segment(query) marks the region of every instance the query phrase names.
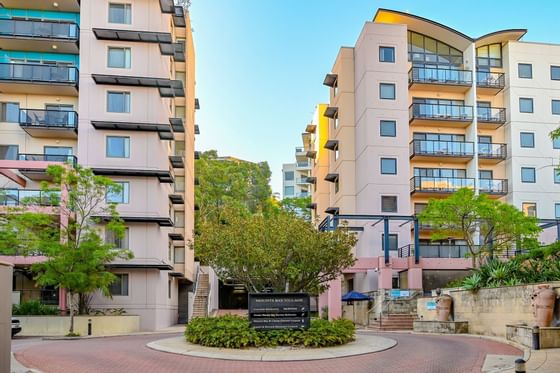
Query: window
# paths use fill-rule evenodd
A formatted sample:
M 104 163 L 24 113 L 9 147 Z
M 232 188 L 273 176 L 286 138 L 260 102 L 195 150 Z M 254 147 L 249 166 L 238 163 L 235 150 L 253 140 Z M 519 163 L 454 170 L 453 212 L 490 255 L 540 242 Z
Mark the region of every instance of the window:
M 109 15 L 108 19 L 109 23 L 127 24 L 131 24 L 131 4 L 109 3 Z
M 380 162 L 381 164 L 381 174 L 386 174 L 393 175 L 397 174 L 397 159 L 395 158 L 381 158 Z
M 560 203 L 556 203 L 555 206 L 555 217 L 556 219 L 560 219 Z
M 551 103 L 551 110 L 553 115 L 560 115 L 560 100 L 552 100 Z
M 554 181 L 556 184 L 560 184 L 560 168 L 556 168 L 554 169 L 553 170 L 553 175 Z
M 0 102 L 0 122 L 5 122 L 18 123 L 19 121 L 19 103 L 2 102 L 1 104 Z
M 336 162 L 338 160 L 340 155 L 339 146 L 340 145 L 336 144 L 333 150 L 334 150 L 334 158 Z
M 417 215 L 419 214 L 426 209 L 427 205 L 427 203 L 415 203 L 414 206 L 414 214 Z
M 524 148 L 534 148 L 535 146 L 534 137 L 534 133 L 526 132 L 521 132 L 520 135 L 520 146 Z
M 174 263 L 178 263 L 180 264 L 185 263 L 185 248 L 183 247 L 174 247 Z
M 466 178 L 466 170 L 464 169 L 435 168 L 423 168 L 415 167 L 413 173 L 415 177 L 440 178 Z
M 336 114 L 335 115 L 333 119 L 333 124 L 335 129 L 337 129 L 339 126 L 339 120 L 338 113 Z
M 380 136 L 385 137 L 396 137 L 396 121 L 392 120 L 381 120 L 380 123 Z
M 477 67 L 481 69 L 487 69 L 487 70 L 491 67 L 502 67 L 502 56 L 501 43 L 492 44 L 479 47 L 476 49 L 477 63 Z
M 185 141 L 175 141 L 174 144 L 174 155 L 177 156 L 184 156 L 185 154 Z
M 119 188 L 113 189 L 108 190 L 106 197 L 106 203 L 129 204 L 129 182 L 116 182 L 117 185 L 119 185 Z
M 521 113 L 533 113 L 533 99 L 531 98 L 519 98 L 519 109 Z
M 552 139 L 553 145 L 553 149 L 560 149 L 560 137 L 559 137 Z
M 398 234 L 389 234 L 389 250 L 392 251 L 397 251 L 398 249 Z M 386 235 L 382 234 L 382 246 L 384 251 L 385 246 L 385 242 L 384 238 L 385 236 Z
M 551 80 L 560 80 L 560 66 L 551 66 Z
M 335 194 L 339 192 L 340 188 L 340 185 L 339 178 L 336 178 L 334 182 L 334 186 Z
M 397 212 L 397 196 L 381 196 L 381 211 L 384 212 Z
M 130 113 L 130 92 L 107 92 L 107 111 L 114 113 Z
M 129 275 L 127 274 L 114 274 L 115 278 L 114 282 L 109 285 L 109 290 L 112 296 L 128 296 L 129 290 Z
M 107 66 L 111 68 L 127 68 L 127 69 L 131 68 L 131 48 L 124 48 L 108 47 L 108 59 Z
M 180 118 L 185 118 L 185 106 L 176 106 L 175 109 L 175 117 Z
M 105 231 L 105 241 L 106 243 L 114 245 L 114 248 L 121 249 L 129 249 L 129 229 L 125 227 L 122 237 L 118 237 L 115 233 L 114 231 L 108 230 Z
M 171 296 L 172 282 L 172 281 L 170 278 L 168 281 L 168 297 L 170 300 Z
M 532 65 L 530 64 L 519 63 L 518 66 L 518 76 L 519 78 L 530 79 L 532 78 Z
M 106 156 L 113 158 L 129 158 L 130 154 L 130 138 L 128 137 L 112 136 L 108 136 L 106 140 Z
M 493 178 L 493 171 L 491 170 L 479 170 L 479 179 L 488 180 L 494 179 Z
M 174 188 L 175 192 L 184 192 L 185 190 L 185 177 L 183 176 L 175 176 L 174 183 Z
M 521 170 L 521 181 L 525 183 L 535 183 L 536 181 L 536 172 L 535 168 L 531 167 L 522 167 Z
M 396 96 L 396 91 L 395 84 L 387 83 L 380 83 L 380 99 L 382 99 L 395 100 Z
M 72 147 L 52 146 L 44 146 L 44 154 L 46 155 L 45 159 L 48 161 L 61 162 L 72 162 L 73 149 Z
M 286 171 L 284 174 L 284 180 L 289 181 L 293 181 L 294 179 L 294 171 Z
M 390 47 L 380 46 L 379 49 L 379 61 L 382 62 L 394 63 L 395 61 L 395 49 L 394 47 Z
M 412 31 L 408 31 L 408 60 L 415 64 L 436 64 L 443 67 L 450 66 L 461 66 L 463 63 L 463 56 L 462 52 L 442 42 Z
M 184 211 L 175 211 L 174 214 L 174 225 L 175 227 L 184 228 L 185 226 L 185 215 Z
M 332 87 L 333 97 L 336 97 L 338 93 L 338 80 L 337 78 L 334 82 Z
M 285 187 L 284 188 L 284 197 L 293 197 L 294 193 L 294 187 L 292 186 L 287 186 Z
M 0 145 L 0 160 L 17 160 L 18 158 L 19 149 L 18 145 Z
M 522 212 L 527 216 L 533 217 L 537 217 L 537 208 L 536 203 L 532 202 L 523 202 L 522 205 Z

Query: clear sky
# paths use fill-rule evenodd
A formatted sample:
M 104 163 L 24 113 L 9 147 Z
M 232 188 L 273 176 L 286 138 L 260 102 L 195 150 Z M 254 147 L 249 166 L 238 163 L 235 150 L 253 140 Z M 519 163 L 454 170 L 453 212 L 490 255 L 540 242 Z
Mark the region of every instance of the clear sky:
M 196 114 L 201 133 L 197 138 L 197 150 L 217 149 L 221 155 L 229 155 L 252 161 L 268 161 L 273 172 L 272 185 L 274 191 L 281 192 L 281 164 L 294 162 L 294 147 L 301 145 L 301 133 L 311 119 L 315 105 L 328 100 L 328 89 L 321 84 L 325 75 L 329 72 L 340 46 L 353 46 L 364 23 L 371 20 L 379 7 L 405 11 L 437 21 L 474 37 L 505 28 L 525 28 L 529 30 L 523 40 L 560 43 L 560 2 L 551 0 L 526 1 L 510 0 L 479 1 L 387 0 L 382 1 L 364 0 L 192 0 L 191 15 L 195 41 L 197 76 L 197 95 L 202 107 Z

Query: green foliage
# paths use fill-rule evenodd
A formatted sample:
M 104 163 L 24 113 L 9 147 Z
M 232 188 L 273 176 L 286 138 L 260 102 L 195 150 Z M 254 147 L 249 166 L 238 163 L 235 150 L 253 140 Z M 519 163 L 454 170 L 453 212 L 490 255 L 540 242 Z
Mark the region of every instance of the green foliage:
M 514 247 L 528 249 L 538 247 L 538 235 L 541 231 L 536 218 L 526 216 L 512 205 L 488 198 L 485 194 L 476 195 L 471 189 L 462 188 L 446 199 L 431 199 L 426 208 L 419 216 L 421 223 L 430 225 L 434 230 L 431 240 L 440 240 L 452 237 L 465 241 L 469 249 L 469 255 L 472 259 L 474 267 L 481 264 L 485 258 Z
M 284 198 L 281 202 L 281 207 L 286 211 L 294 214 L 309 222 L 311 221 L 311 210 L 307 206 L 312 202 L 310 196 L 306 196 L 308 197 L 304 197 Z
M 461 277 L 463 278 L 458 278 L 450 281 L 443 287 L 445 288 L 458 288 L 463 286 L 463 282 L 465 278 L 466 277 Z
M 70 332 L 64 336 L 68 337 L 80 337 L 80 334 L 79 333 Z
M 232 348 L 262 347 L 269 346 L 289 346 L 322 347 L 341 345 L 354 340 L 355 326 L 350 320 L 340 319 L 331 322 L 320 319 L 312 319 L 309 330 L 295 330 L 289 329 L 265 331 L 258 331 L 254 329 L 246 318 L 233 315 L 227 315 L 222 317 L 208 318 L 196 318 L 189 322 L 185 331 L 185 335 L 188 342 L 209 347 Z
M 289 213 L 281 212 L 267 216 L 262 214 L 242 215 L 236 212 L 225 211 L 221 223 L 210 222 L 200 223 L 199 234 L 194 243 L 195 252 L 202 263 L 213 267 L 220 279 L 234 279 L 251 291 L 258 292 L 271 288 L 278 292 L 306 292 L 317 294 L 325 290 L 328 282 L 338 278 L 344 269 L 353 265 L 355 260 L 351 251 L 356 242 L 355 235 L 342 229 L 331 232 L 319 232 L 309 223 Z
M 12 306 L 12 315 L 23 316 L 34 315 L 32 316 L 54 315 L 58 315 L 59 311 L 57 307 L 42 304 L 39 300 L 30 300 L 21 303 L 21 304 Z

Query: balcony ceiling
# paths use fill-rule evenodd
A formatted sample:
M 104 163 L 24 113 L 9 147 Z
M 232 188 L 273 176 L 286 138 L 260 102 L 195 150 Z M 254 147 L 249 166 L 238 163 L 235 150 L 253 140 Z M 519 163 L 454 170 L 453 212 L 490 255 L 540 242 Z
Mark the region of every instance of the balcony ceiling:
M 76 83 L 70 83 L 62 82 L 64 83 L 48 82 L 28 81 L 22 80 L 18 81 L 0 80 L 0 92 L 5 94 L 9 93 L 28 94 L 31 92 L 34 94 L 47 95 L 54 96 L 52 95 L 61 96 L 78 96 L 78 88 Z
M 170 33 L 156 32 L 145 31 L 125 30 L 104 29 L 98 28 L 92 28 L 93 32 L 98 40 L 113 40 L 135 42 L 157 43 L 168 44 L 172 44 L 172 38 Z
M 79 45 L 77 40 L 40 37 L 14 36 L 2 35 L 0 37 L 2 49 L 7 50 L 27 51 L 52 53 L 53 52 L 71 54 L 79 54 Z
M 36 0 L 1 0 L 0 3 L 5 8 L 28 9 L 46 10 L 55 11 L 76 12 L 80 12 L 80 5 L 79 0 L 60 0 L 54 1 Z M 56 2 L 58 4 L 58 8 L 52 5 Z
M 24 123 L 20 123 L 20 127 L 28 134 L 33 137 L 44 138 L 67 139 L 76 139 L 78 134 L 76 127 L 67 127 L 47 126 L 49 125 L 42 126 L 32 125 L 28 125 Z

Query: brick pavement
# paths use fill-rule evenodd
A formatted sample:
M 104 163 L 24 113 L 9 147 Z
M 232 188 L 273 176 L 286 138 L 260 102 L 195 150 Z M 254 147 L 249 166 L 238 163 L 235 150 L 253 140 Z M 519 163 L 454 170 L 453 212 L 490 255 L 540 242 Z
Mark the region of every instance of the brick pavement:
M 40 343 L 15 349 L 16 358 L 26 366 L 39 369 L 45 373 L 139 373 L 143 372 L 220 373 L 280 373 L 284 372 L 297 373 L 346 373 L 402 373 L 406 372 L 445 373 L 468 373 L 479 372 L 483 364 L 486 354 L 517 355 L 521 356 L 522 352 L 511 346 L 492 341 L 477 338 L 437 336 L 390 333 L 383 333 L 384 336 L 397 340 L 397 346 L 387 351 L 346 358 L 300 362 L 247 362 L 220 360 L 182 356 L 154 351 L 145 346 L 147 342 L 171 336 L 169 334 L 87 339 L 76 341 L 44 341 Z

